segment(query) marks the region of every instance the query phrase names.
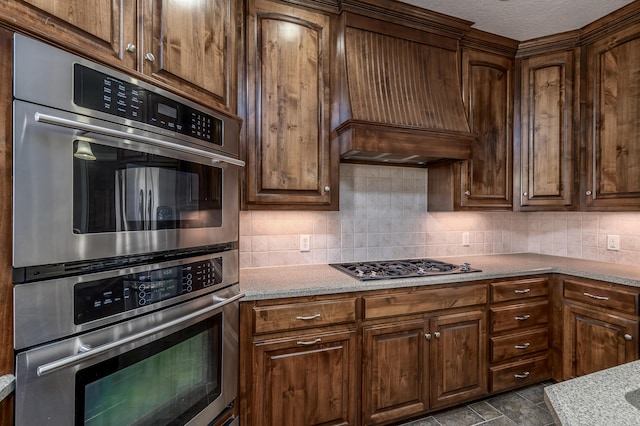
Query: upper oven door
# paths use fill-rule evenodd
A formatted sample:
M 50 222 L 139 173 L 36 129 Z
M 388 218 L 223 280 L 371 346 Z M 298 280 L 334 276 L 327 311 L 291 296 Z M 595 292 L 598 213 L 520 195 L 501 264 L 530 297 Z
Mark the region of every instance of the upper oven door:
M 238 160 L 209 151 L 182 145 L 179 140 L 122 126 L 107 121 L 15 100 L 14 105 L 14 193 L 13 266 L 18 267 L 54 264 L 198 247 L 238 241 Z

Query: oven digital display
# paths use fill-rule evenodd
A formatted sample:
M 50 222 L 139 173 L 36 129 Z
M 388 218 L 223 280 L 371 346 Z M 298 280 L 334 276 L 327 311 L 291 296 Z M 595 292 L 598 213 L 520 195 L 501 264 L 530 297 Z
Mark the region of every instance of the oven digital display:
M 158 107 L 158 111 L 159 113 L 168 117 L 175 118 L 173 119 L 177 118 L 177 109 L 174 107 L 172 107 L 162 103 L 158 103 L 157 105 Z
M 74 289 L 74 318 L 75 324 L 81 324 L 157 303 L 218 284 L 223 281 L 222 256 L 211 259 L 179 266 L 131 274 L 100 280 L 77 284 Z

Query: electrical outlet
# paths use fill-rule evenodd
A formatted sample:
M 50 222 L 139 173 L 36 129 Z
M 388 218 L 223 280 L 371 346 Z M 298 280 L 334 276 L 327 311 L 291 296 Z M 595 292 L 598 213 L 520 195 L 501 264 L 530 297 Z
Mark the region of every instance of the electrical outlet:
M 463 232 L 462 235 L 462 245 L 466 247 L 470 246 L 470 236 L 469 232 Z
M 607 235 L 607 250 L 614 251 L 619 251 L 620 249 L 620 239 L 619 235 Z
M 310 250 L 310 235 L 308 234 L 303 234 L 301 235 L 300 236 L 300 252 L 309 252 Z

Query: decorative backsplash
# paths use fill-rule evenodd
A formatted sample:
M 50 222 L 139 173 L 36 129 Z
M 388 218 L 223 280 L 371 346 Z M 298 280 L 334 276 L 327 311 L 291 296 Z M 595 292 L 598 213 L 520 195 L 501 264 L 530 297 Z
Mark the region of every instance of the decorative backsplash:
M 342 262 L 370 260 L 525 252 L 539 253 L 628 264 L 640 263 L 640 213 L 590 213 L 568 212 L 539 213 L 489 212 L 427 212 L 427 170 L 414 168 L 341 164 L 340 193 L 340 212 L 296 211 L 262 211 L 240 212 L 240 268 Z M 610 234 L 620 235 L 620 251 L 606 251 L 606 236 Z M 300 235 L 310 235 L 310 252 L 300 252 Z M 463 246 L 463 232 L 469 232 L 469 246 Z

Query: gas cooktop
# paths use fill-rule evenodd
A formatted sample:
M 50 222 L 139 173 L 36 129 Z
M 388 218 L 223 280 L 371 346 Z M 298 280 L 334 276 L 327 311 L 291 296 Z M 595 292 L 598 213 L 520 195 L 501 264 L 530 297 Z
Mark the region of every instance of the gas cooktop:
M 370 280 L 383 279 L 417 277 L 437 275 L 455 274 L 477 272 L 481 272 L 481 270 L 472 268 L 468 262 L 461 265 L 457 265 L 432 259 L 408 259 L 406 260 L 372 261 L 330 264 L 333 267 L 349 275 L 362 281 Z

